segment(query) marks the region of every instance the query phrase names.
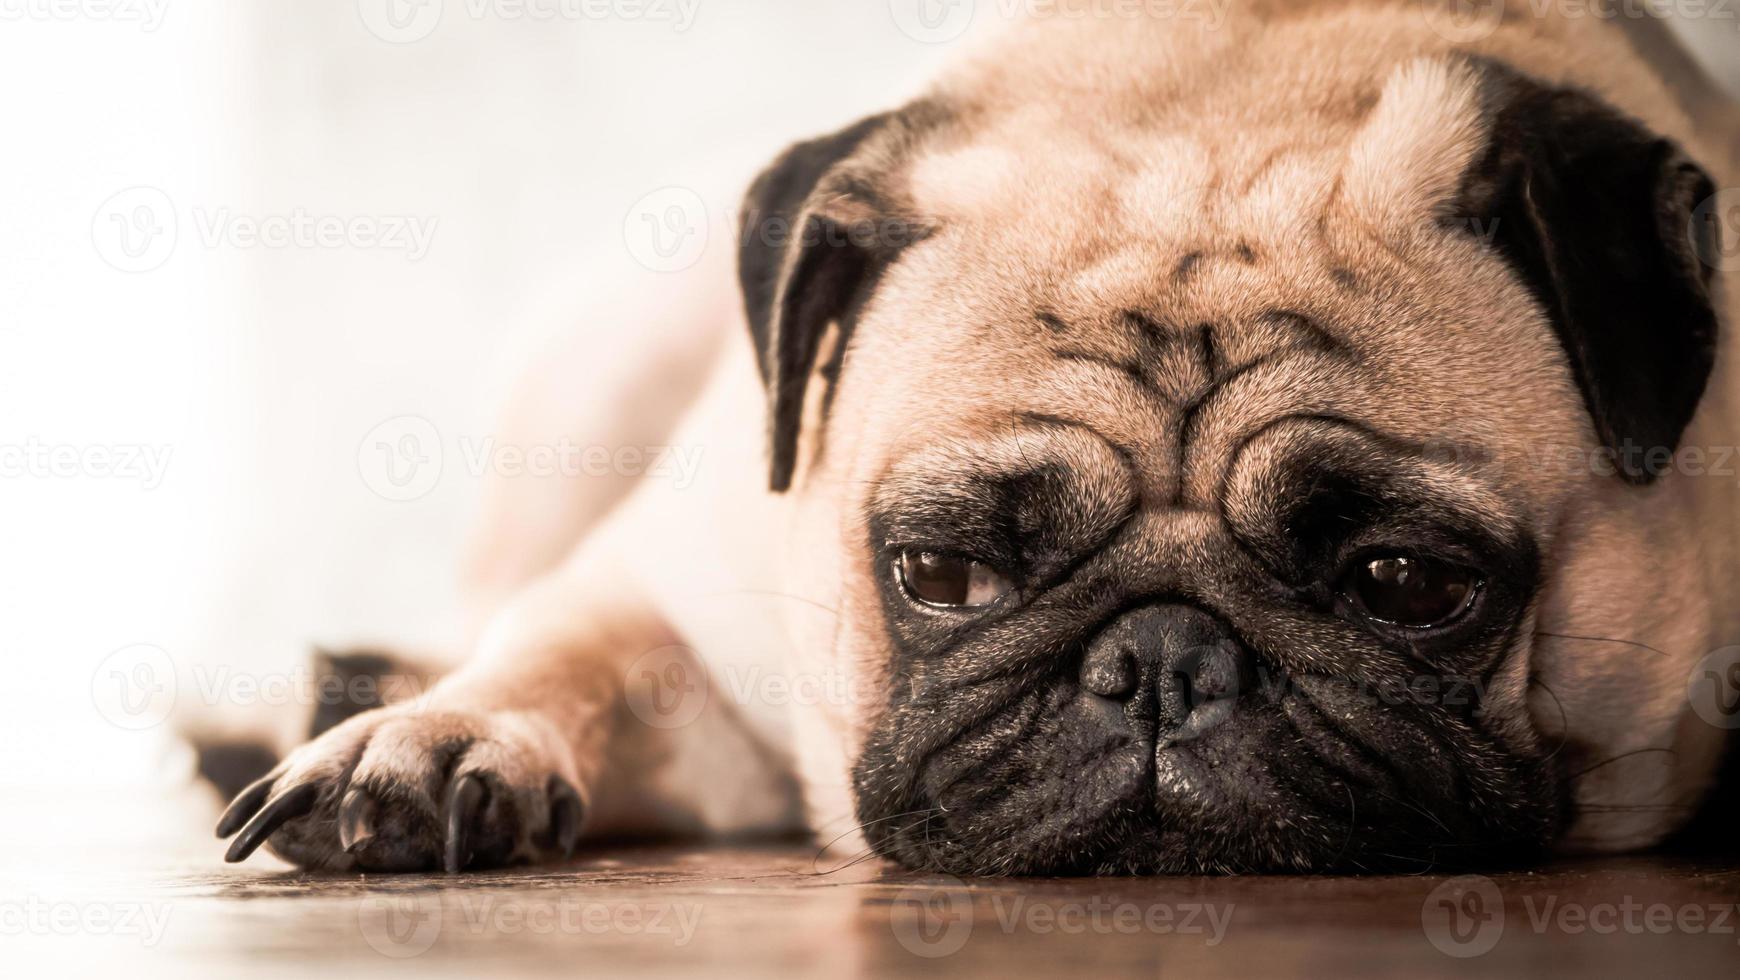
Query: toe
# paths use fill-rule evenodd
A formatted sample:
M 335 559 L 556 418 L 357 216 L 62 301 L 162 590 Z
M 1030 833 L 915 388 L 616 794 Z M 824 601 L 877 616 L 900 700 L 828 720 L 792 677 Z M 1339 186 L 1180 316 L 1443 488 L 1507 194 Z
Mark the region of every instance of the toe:
M 267 802 L 238 833 L 226 854 L 225 860 L 230 863 L 236 863 L 246 859 L 275 832 L 285 824 L 312 811 L 319 795 L 319 785 L 315 783 L 302 783 L 280 793 Z
M 268 799 L 280 774 L 275 771 L 257 780 L 239 793 L 222 814 L 216 828 L 216 834 L 219 839 L 225 839 L 236 833 L 255 815 Z
M 449 873 L 456 873 L 464 869 L 472 860 L 474 855 L 471 846 L 475 825 L 484 811 L 488 796 L 488 791 L 481 777 L 475 773 L 465 773 L 457 778 L 450 787 L 446 807 L 446 833 L 444 857 L 444 868 Z
M 544 848 L 561 854 L 564 859 L 571 857 L 578 842 L 582 819 L 584 815 L 584 804 L 575 788 L 560 776 L 552 776 L 546 793 L 550 802 L 549 820 L 546 832 L 540 843 Z
M 529 811 L 515 801 L 526 794 L 514 790 L 496 773 L 468 768 L 456 777 L 448 795 L 444 866 L 449 872 L 499 867 L 512 863 L 518 854 L 520 842 L 527 836 L 523 813 L 542 812 L 542 799 L 535 800 L 535 808 Z
M 360 787 L 352 787 L 346 794 L 337 814 L 337 830 L 340 847 L 347 853 L 355 853 L 358 848 L 376 837 L 378 807 L 373 797 Z

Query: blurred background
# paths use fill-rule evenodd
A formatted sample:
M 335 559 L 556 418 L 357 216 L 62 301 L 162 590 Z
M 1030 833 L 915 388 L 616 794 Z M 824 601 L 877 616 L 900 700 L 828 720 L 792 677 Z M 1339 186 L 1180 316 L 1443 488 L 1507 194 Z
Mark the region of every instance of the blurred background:
M 271 702 L 293 688 L 244 695 L 237 678 L 293 683 L 310 644 L 385 641 L 441 649 L 460 627 L 457 558 L 481 482 L 463 458 L 462 441 L 486 439 L 513 366 L 553 334 L 585 336 L 608 351 L 624 324 L 589 321 L 589 296 L 662 286 L 706 250 L 729 248 L 728 222 L 744 179 L 785 144 L 906 99 L 934 68 L 999 18 L 956 0 L 0 0 L 0 118 L 8 177 L 0 191 L 0 778 L 13 787 L 157 780 L 190 764 L 167 737 L 170 713 L 214 700 Z M 1713 67 L 1740 90 L 1740 13 L 1679 25 Z
M 0 124 L 11 158 L 0 210 L 0 446 L 0 648 L 4 653 L 0 772 L 14 784 L 158 779 L 188 762 L 168 749 L 169 711 L 198 710 L 219 689 L 246 700 L 237 678 L 292 685 L 312 643 L 381 640 L 440 650 L 458 627 L 457 558 L 480 485 L 461 448 L 487 438 L 512 369 L 554 331 L 588 331 L 588 298 L 649 285 L 694 261 L 696 248 L 729 249 L 728 220 L 744 177 L 788 143 L 904 99 L 947 48 L 902 35 L 884 3 L 802 0 L 650 0 L 626 3 L 448 0 L 119 0 L 115 5 L 0 0 Z M 699 220 L 700 236 L 651 237 L 672 206 Z M 439 432 L 434 461 L 424 444 L 397 458 L 401 440 Z

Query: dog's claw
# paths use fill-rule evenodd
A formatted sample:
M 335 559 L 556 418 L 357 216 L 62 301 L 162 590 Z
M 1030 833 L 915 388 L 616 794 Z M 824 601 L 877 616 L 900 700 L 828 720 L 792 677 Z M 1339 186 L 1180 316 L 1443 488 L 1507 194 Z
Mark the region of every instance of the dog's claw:
M 488 793 L 482 780 L 474 773 L 466 773 L 455 780 L 449 792 L 446 810 L 446 839 L 444 867 L 448 873 L 459 873 L 472 858 L 468 840 L 472 824 L 485 803 Z
M 375 835 L 375 821 L 377 809 L 374 799 L 362 789 L 353 787 L 346 794 L 340 806 L 337 818 L 337 826 L 340 846 L 346 853 L 353 853 L 357 847 L 373 839 Z
M 572 767 L 566 758 L 548 752 L 514 725 L 485 713 L 425 713 L 386 709 L 357 716 L 287 756 L 272 774 L 241 791 L 217 821 L 216 833 L 227 841 L 226 862 L 242 862 L 265 845 L 286 861 L 311 869 L 375 872 L 461 872 L 468 869 L 497 868 L 574 851 L 584 808 L 582 795 L 553 773 Z
M 267 801 L 278 774 L 273 773 L 257 780 L 241 791 L 226 808 L 216 826 L 216 836 L 220 839 L 228 838 L 243 826 L 259 809 Z
M 319 785 L 315 783 L 304 783 L 282 793 L 268 802 L 242 829 L 227 851 L 225 859 L 229 864 L 243 861 L 284 824 L 311 811 L 319 794 Z
M 571 858 L 578 841 L 581 819 L 584 812 L 584 805 L 577 792 L 566 780 L 558 776 L 551 779 L 548 791 L 551 803 L 550 818 L 550 838 L 555 848 L 560 851 L 565 859 Z

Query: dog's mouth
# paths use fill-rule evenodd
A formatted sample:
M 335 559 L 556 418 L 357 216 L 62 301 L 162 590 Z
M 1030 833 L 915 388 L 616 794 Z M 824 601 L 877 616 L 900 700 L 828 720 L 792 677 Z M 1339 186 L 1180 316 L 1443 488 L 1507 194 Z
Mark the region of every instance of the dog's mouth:
M 879 853 L 909 866 L 961 874 L 1120 874 L 1446 870 L 1497 866 L 1538 857 L 1564 824 L 1563 780 L 1552 759 L 1520 761 L 1484 733 L 1475 709 L 1438 694 L 1430 704 L 1321 677 L 1283 677 L 1248 667 L 1232 676 L 1224 662 L 1200 668 L 1195 687 L 1177 676 L 1140 689 L 1153 695 L 1112 700 L 1075 678 L 1026 686 L 986 713 L 972 710 L 985 689 L 963 693 L 951 706 L 927 705 L 922 697 L 896 706 L 856 767 L 859 813 L 868 840 Z M 934 746 L 904 767 L 900 756 L 922 743 Z

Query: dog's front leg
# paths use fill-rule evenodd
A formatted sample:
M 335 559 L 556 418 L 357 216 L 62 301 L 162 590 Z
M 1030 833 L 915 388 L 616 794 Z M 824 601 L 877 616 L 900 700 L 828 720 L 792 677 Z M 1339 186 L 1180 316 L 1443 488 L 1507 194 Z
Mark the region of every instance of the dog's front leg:
M 625 673 L 637 656 L 676 643 L 663 621 L 597 570 L 565 570 L 540 581 L 507 607 L 486 634 L 476 658 L 421 697 L 354 717 L 291 753 L 273 772 L 241 793 L 219 821 L 219 836 L 236 835 L 227 859 L 241 861 L 263 843 L 286 860 L 307 868 L 400 871 L 486 867 L 571 853 L 592 808 L 620 811 L 651 790 L 636 785 L 634 770 L 673 754 L 666 744 L 697 733 L 664 731 L 638 722 L 623 707 Z

